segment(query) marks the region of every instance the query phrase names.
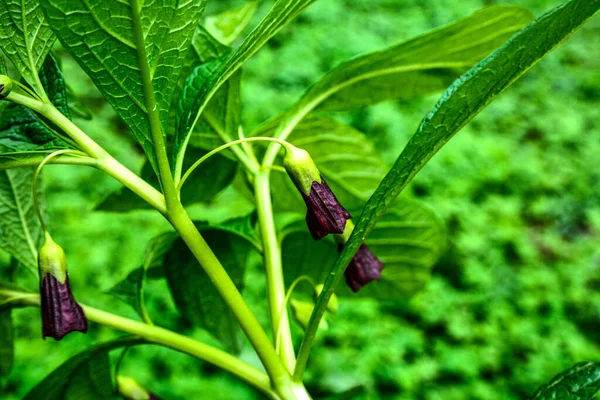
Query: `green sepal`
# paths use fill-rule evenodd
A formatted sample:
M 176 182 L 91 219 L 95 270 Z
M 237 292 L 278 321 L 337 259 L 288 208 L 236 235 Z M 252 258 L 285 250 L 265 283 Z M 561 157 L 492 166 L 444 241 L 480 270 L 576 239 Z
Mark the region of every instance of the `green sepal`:
M 61 246 L 54 242 L 49 233 L 45 231 L 45 243 L 40 249 L 38 255 L 38 263 L 40 280 L 47 274 L 53 275 L 61 284 L 64 284 L 67 276 L 67 262 L 65 254 Z
M 126 399 L 141 400 L 148 400 L 151 398 L 150 392 L 140 385 L 137 381 L 130 377 L 120 375 L 117 377 L 118 393 Z
M 12 90 L 13 85 L 12 81 L 8 76 L 4 75 L 0 75 L 0 99 L 4 99 L 5 98 L 9 95 Z
M 283 165 L 296 187 L 304 194 L 308 196 L 311 190 L 312 183 L 316 181 L 320 184 L 322 181 L 320 173 L 316 165 L 308 152 L 292 145 L 287 145 L 285 148 L 285 155 L 283 158 Z

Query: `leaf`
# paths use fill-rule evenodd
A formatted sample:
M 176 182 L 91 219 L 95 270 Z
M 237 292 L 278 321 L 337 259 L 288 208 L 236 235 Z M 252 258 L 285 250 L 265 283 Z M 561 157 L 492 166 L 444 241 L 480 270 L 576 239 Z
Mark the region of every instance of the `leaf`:
M 234 161 L 217 154 L 208 159 L 196 169 L 186 182 L 181 191 L 181 200 L 184 205 L 190 205 L 210 201 L 233 181 L 236 173 L 237 165 Z M 117 212 L 126 212 L 143 209 L 152 209 L 148 204 L 127 188 L 121 188 L 107 196 L 101 203 L 96 206 L 94 210 Z M 156 188 L 161 188 L 157 178 L 147 162 L 142 169 L 141 176 Z M 190 165 L 207 153 L 200 149 L 192 148 L 187 154 L 186 167 Z
M 235 318 L 221 298 L 213 284 L 196 259 L 182 240 L 178 239 L 166 257 L 165 272 L 170 290 L 176 305 L 182 316 L 196 326 L 203 328 L 220 340 L 228 351 L 238 353 L 241 348 L 241 331 Z M 246 262 L 252 246 L 249 242 L 237 235 L 217 230 L 203 230 L 205 239 L 227 271 L 229 275 L 239 290 L 243 290 L 243 280 Z
M 331 270 L 318 301 L 299 353 L 298 365 L 301 372 L 307 360 L 307 347 L 312 343 L 319 321 L 325 310 L 329 299 L 343 275 L 344 270 L 364 240 L 376 225 L 378 220 L 415 175 L 440 148 L 451 139 L 453 135 L 482 110 L 498 95 L 597 12 L 600 7 L 600 0 L 571 0 L 541 16 L 515 35 L 500 48 L 482 61 L 461 77 L 444 93 L 439 101 L 425 117 L 418 129 L 366 205 L 342 253 Z
M 30 110 L 24 106 L 14 103 L 10 103 L 3 109 L 0 120 L 0 152 L 19 151 L 18 152 L 57 149 L 74 148 L 60 137 L 53 128 L 51 124 L 40 119 Z M 40 81 L 50 100 L 61 113 L 70 118 L 63 74 L 59 69 L 55 59 L 50 54 L 46 59 L 39 74 Z
M 541 386 L 530 399 L 533 400 L 548 400 L 552 399 L 571 400 L 591 400 L 600 389 L 600 364 L 592 362 L 581 362 L 554 377 L 550 382 Z
M 467 17 L 386 49 L 363 55 L 343 63 L 326 75 L 317 83 L 308 90 L 294 110 L 301 109 L 306 107 L 340 111 L 359 108 L 389 99 L 409 99 L 445 89 L 459 74 L 475 64 L 505 42 L 509 38 L 533 20 L 533 15 L 523 7 L 514 5 L 495 5 L 478 11 Z
M 287 140 L 293 144 L 309 152 L 315 163 L 340 202 L 349 210 L 359 210 L 374 191 L 387 170 L 386 164 L 380 157 L 373 145 L 364 134 L 347 125 L 328 117 L 311 116 L 301 122 Z M 306 209 L 301 196 L 289 178 L 284 174 L 273 172 L 272 181 L 274 204 L 277 210 L 301 212 Z M 260 129 L 257 136 L 271 136 L 278 124 L 278 120 L 274 120 Z
M 256 11 L 258 4 L 257 0 L 253 0 L 248 2 L 243 6 L 228 10 L 216 15 L 207 17 L 205 24 L 207 30 L 218 40 L 222 43 L 228 46 L 232 44 L 238 36 L 242 34 L 247 27 Z
M 237 50 L 233 53 L 203 85 L 190 107 L 183 111 L 177 124 L 174 141 L 174 161 L 176 178 L 181 172 L 185 151 L 195 124 L 202 113 L 208 102 L 221 86 L 239 70 L 245 61 L 258 51 L 269 39 L 316 0 L 278 0 L 270 11 L 261 22 L 246 38 Z
M 0 0 L 0 44 L 0 48 L 16 67 L 27 82 L 38 90 L 40 86 L 37 74 L 52 46 L 55 40 L 55 36 L 50 28 L 38 0 Z
M 430 278 L 432 268 L 444 248 L 445 236 L 443 225 L 434 212 L 419 201 L 406 199 L 399 199 L 389 208 L 374 229 L 366 242 L 369 248 L 385 265 L 381 280 L 372 282 L 361 289 L 357 294 L 344 287 L 338 287 L 337 294 L 341 296 L 368 297 L 383 300 L 393 300 L 410 297 L 423 288 Z M 317 283 L 324 282 L 339 254 L 337 244 L 332 240 L 314 241 L 303 224 L 292 223 L 282 243 L 282 253 L 286 288 L 299 276 L 307 275 L 313 278 Z
M 11 308 L 6 310 L 0 310 L 0 378 L 9 374 L 9 373 L 12 368 L 14 360 L 13 323 L 12 325 Z
M 132 306 L 144 321 L 148 323 L 150 319 L 144 303 L 144 285 L 146 277 L 146 272 L 151 268 L 156 268 L 162 266 L 166 254 L 170 249 L 177 235 L 171 232 L 166 232 L 155 237 L 150 241 L 146 249 L 145 257 L 142 266 L 133 270 L 121 281 L 105 292 L 115 296 L 127 304 Z
M 169 112 L 183 63 L 189 50 L 193 33 L 205 5 L 206 0 L 144 2 L 139 13 L 132 11 L 132 4 L 138 3 L 121 1 L 43 0 L 43 4 L 53 28 L 62 44 L 88 74 L 108 101 L 133 132 L 145 151 L 155 172 L 158 168 L 151 137 L 148 108 L 153 112 L 155 107 L 162 126 L 162 133 L 167 131 Z M 147 71 L 152 87 L 145 93 L 143 71 Z M 134 26 L 141 26 L 143 39 L 136 40 Z M 151 102 L 150 93 L 155 98 L 155 102 Z
M 237 72 L 226 82 L 222 86 L 209 103 L 203 112 L 202 117 L 196 125 L 190 139 L 190 146 L 210 151 L 236 135 L 240 124 L 240 97 L 241 73 Z M 192 106 L 195 98 L 202 86 L 223 63 L 228 56 L 221 57 L 197 66 L 190 74 L 186 80 L 178 104 L 178 116 L 184 114 L 186 109 Z M 229 150 L 223 154 L 230 154 Z
M 218 230 L 231 233 L 244 239 L 250 243 L 257 251 L 262 252 L 262 243 L 256 228 L 256 215 L 254 212 L 244 216 L 231 219 L 215 224 L 211 224 L 199 222 L 198 221 L 197 226 L 200 231 L 211 230 L 215 229 Z
M 142 339 L 131 337 L 123 337 L 95 345 L 78 354 L 66 361 L 32 389 L 24 398 L 24 400 L 70 400 L 103 399 L 114 398 L 113 386 L 110 374 L 110 366 L 107 355 L 109 351 L 122 347 L 131 346 L 146 343 Z
M 18 262 L 37 273 L 37 250 L 41 244 L 43 234 L 39 220 L 34 208 L 32 192 L 33 170 L 26 168 L 0 171 L 0 247 L 14 257 Z M 42 185 L 38 184 L 38 191 L 37 196 L 43 213 L 45 206 Z

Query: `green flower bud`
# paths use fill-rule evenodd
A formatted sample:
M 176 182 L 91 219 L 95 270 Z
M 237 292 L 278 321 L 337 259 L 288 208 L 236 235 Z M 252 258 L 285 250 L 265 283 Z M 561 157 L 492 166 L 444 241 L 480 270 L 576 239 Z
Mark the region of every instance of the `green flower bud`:
M 314 305 L 310 302 L 291 299 L 290 303 L 295 318 L 305 330 L 307 328 L 311 315 L 314 309 Z M 318 328 L 323 330 L 327 330 L 329 326 L 325 318 L 321 318 Z
M 64 284 L 67 276 L 67 262 L 65 254 L 61 246 L 54 242 L 49 233 L 45 231 L 45 243 L 40 249 L 38 255 L 39 276 L 42 278 L 47 274 L 51 274 L 57 279 L 59 283 Z
M 119 394 L 126 399 L 131 400 L 160 400 L 160 398 L 143 387 L 137 381 L 130 377 L 118 375 L 117 382 Z
M 0 75 L 0 99 L 3 99 L 8 96 L 8 95 L 12 90 L 13 85 L 12 81 L 8 76 L 4 75 Z
M 330 313 L 335 314 L 337 313 L 339 306 L 339 301 L 336 295 L 334 293 L 331 297 L 327 306 L 327 309 Z M 315 288 L 314 294 L 315 302 L 317 298 L 318 298 L 322 291 L 324 286 L 323 284 L 318 284 Z
M 283 160 L 283 165 L 295 185 L 304 195 L 308 196 L 311 191 L 311 189 L 313 182 L 321 183 L 322 179 L 319 171 L 309 153 L 304 150 L 288 144 Z

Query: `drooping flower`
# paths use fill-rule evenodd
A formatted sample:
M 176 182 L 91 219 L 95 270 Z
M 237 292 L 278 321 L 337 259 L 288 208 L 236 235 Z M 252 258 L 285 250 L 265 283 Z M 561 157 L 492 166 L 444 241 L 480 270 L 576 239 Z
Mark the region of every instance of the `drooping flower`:
M 310 156 L 306 151 L 290 145 L 287 149 L 283 160 L 283 164 L 288 174 L 301 194 L 307 207 L 306 222 L 313 239 L 318 240 L 331 233 L 338 234 L 343 233 L 346 225 L 346 221 L 351 218 L 350 214 L 339 202 L 327 184 Z
M 74 331 L 87 332 L 87 319 L 81 307 L 75 300 L 71 292 L 68 275 L 66 257 L 61 247 L 53 241 L 46 231 L 44 244 L 40 249 L 38 255 L 38 263 L 40 279 L 40 287 L 42 326 L 43 337 L 53 337 L 56 341 L 60 340 L 69 333 Z
M 362 244 L 345 271 L 345 279 L 347 284 L 353 292 L 357 292 L 364 286 L 374 280 L 380 280 L 381 276 L 381 273 L 385 266 L 369 249 L 365 244 Z

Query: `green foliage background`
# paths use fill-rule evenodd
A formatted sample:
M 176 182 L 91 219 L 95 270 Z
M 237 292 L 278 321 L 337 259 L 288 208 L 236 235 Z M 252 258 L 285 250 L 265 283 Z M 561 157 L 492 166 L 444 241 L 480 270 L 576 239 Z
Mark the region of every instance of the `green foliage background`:
M 600 282 L 600 171 L 596 168 L 600 145 L 600 18 L 594 18 L 568 41 L 526 75 L 463 130 L 418 175 L 407 194 L 425 201 L 439 213 L 448 229 L 447 249 L 426 289 L 409 302 L 376 303 L 364 300 L 342 301 L 339 314 L 330 321 L 330 330 L 320 335 L 309 365 L 307 385 L 316 396 L 363 385 L 364 389 L 352 399 L 522 399 L 533 393 L 538 385 L 578 361 L 600 359 L 600 295 L 596 292 Z M 496 1 L 406 0 L 320 0 L 277 36 L 245 66 L 243 86 L 243 121 L 250 128 L 286 109 L 311 84 L 340 61 L 363 52 L 378 49 L 452 21 Z M 80 167 L 52 166 L 45 169 L 48 209 L 54 238 L 68 253 L 73 291 L 80 301 L 137 319 L 133 310 L 104 292 L 141 263 L 147 240 L 170 227 L 156 214 L 143 211 L 127 214 L 93 212 L 93 207 L 120 184 L 97 171 Z M 260 397 L 240 382 L 208 365 L 155 345 L 133 348 L 123 362 L 123 371 L 167 399 L 248 399 Z M 41 341 L 38 309 L 15 310 L 16 361 L 14 370 L 0 385 L 1 398 L 18 399 L 59 364 L 92 343 L 118 335 L 114 331 L 93 324 L 88 335 L 71 334 L 61 342 Z M 139 171 L 144 154 L 96 89 L 63 50 L 57 48 L 68 83 L 97 116 L 93 121 L 75 121 L 126 165 Z M 386 103 L 340 116 L 360 130 L 369 134 L 388 163 L 394 160 L 438 95 L 416 101 Z M 162 280 L 148 284 L 149 313 L 157 323 L 187 332 L 186 323 L 178 316 Z M 216 201 L 194 207 L 193 215 L 218 220 L 247 212 L 251 206 L 225 192 Z M 263 275 L 256 266 L 247 277 L 245 294 L 254 310 L 266 310 Z M 518 1 L 538 15 L 560 3 L 555 0 Z M 208 15 L 242 1 L 209 1 Z M 262 0 L 254 22 L 266 13 L 272 2 Z M 252 363 L 258 363 L 248 346 L 241 356 Z M 193 335 L 212 341 L 205 333 L 197 331 Z

